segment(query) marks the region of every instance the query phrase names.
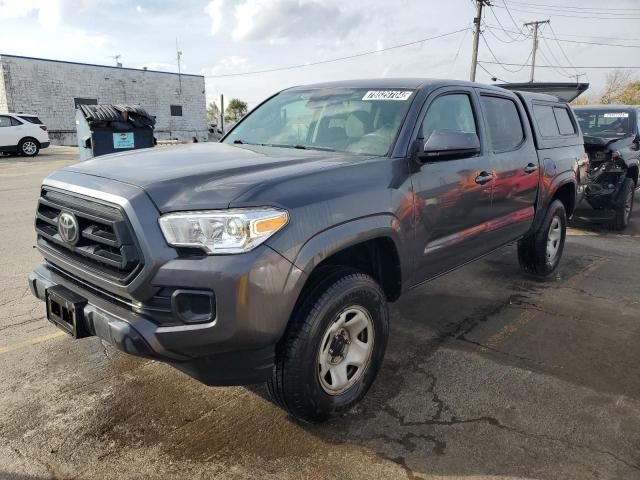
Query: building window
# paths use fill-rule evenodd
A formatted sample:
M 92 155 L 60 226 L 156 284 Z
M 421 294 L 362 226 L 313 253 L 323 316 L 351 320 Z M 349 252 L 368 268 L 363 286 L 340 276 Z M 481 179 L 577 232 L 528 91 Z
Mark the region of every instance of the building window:
M 182 106 L 180 105 L 170 105 L 170 110 L 171 116 L 181 116 L 183 115 L 182 110 Z
M 85 98 L 74 98 L 74 103 L 76 110 L 81 105 L 96 105 L 98 104 L 97 99 Z

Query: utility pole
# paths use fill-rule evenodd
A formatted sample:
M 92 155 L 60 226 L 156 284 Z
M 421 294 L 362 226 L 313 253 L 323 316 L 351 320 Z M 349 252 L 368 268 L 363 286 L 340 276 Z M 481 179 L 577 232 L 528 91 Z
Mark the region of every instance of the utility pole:
M 579 81 L 580 76 L 586 76 L 586 74 L 584 73 L 578 73 L 574 75 L 571 75 L 571 76 L 576 78 L 576 82 L 578 85 Z
M 537 21 L 529 22 L 524 24 L 525 27 L 533 27 L 533 46 L 531 58 L 532 63 L 531 66 L 530 78 L 529 82 L 534 82 L 534 78 L 536 58 L 536 54 L 538 46 L 538 34 L 539 26 L 543 24 L 549 24 L 551 20 L 547 20 L 543 21 Z
M 182 94 L 181 77 L 181 62 L 182 52 L 183 51 L 179 50 L 178 44 L 178 40 L 176 37 L 176 46 L 177 58 L 178 72 L 179 88 L 179 92 L 180 96 Z
M 470 75 L 470 79 L 473 83 L 476 78 L 476 74 L 478 55 L 479 39 L 481 31 L 482 10 L 485 5 L 490 6 L 491 4 L 489 0 L 476 0 L 476 16 L 474 19 L 474 28 L 473 47 L 473 51 Z
M 224 135 L 224 96 L 222 93 L 220 96 L 220 128 Z

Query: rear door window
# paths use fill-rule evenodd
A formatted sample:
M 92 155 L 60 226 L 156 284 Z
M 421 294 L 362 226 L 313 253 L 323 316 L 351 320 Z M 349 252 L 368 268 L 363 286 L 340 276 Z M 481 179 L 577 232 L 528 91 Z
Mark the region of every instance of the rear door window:
M 507 98 L 482 95 L 482 101 L 488 126 L 488 131 L 494 153 L 506 152 L 516 150 L 523 143 L 524 137 L 524 132 L 518 108 L 513 100 Z
M 41 125 L 44 123 L 37 117 L 31 116 L 20 116 L 18 117 L 30 123 Z
M 11 123 L 11 117 L 7 116 L 0 116 L 0 127 L 8 127 L 12 126 Z
M 575 126 L 571 120 L 569 113 L 567 109 L 563 107 L 553 107 L 553 112 L 554 112 L 560 135 L 572 135 L 576 134 Z
M 560 135 L 558 125 L 553 110 L 553 106 L 533 104 L 533 111 L 539 131 L 543 137 L 556 137 Z

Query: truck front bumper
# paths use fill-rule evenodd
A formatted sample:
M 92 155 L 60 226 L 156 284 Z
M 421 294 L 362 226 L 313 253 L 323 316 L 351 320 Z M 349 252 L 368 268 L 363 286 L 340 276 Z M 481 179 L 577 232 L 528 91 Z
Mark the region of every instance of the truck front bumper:
M 273 366 L 276 344 L 283 332 L 305 278 L 304 273 L 275 251 L 263 246 L 243 256 L 209 257 L 197 259 L 174 259 L 159 268 L 151 283 L 155 286 L 170 286 L 213 291 L 216 297 L 215 316 L 211 322 L 165 326 L 147 311 L 139 312 L 91 285 L 84 284 L 52 265 L 43 264 L 29 274 L 29 286 L 34 296 L 46 302 L 48 289 L 58 285 L 85 299 L 79 320 L 86 335 L 99 337 L 110 344 L 129 354 L 163 361 L 208 385 L 233 385 L 259 383 L 267 378 Z

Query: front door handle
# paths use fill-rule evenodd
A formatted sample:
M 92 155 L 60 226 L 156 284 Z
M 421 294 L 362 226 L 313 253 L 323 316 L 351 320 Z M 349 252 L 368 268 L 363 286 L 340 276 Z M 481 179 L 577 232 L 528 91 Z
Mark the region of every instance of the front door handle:
M 523 168 L 524 172 L 528 174 L 532 173 L 538 170 L 538 166 L 532 163 L 529 163 L 528 165 Z
M 483 171 L 475 178 L 475 182 L 478 184 L 483 185 L 489 182 L 493 179 L 493 175 L 484 171 Z

